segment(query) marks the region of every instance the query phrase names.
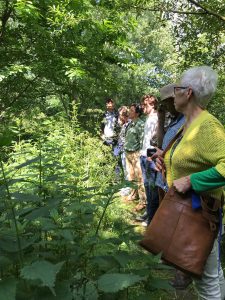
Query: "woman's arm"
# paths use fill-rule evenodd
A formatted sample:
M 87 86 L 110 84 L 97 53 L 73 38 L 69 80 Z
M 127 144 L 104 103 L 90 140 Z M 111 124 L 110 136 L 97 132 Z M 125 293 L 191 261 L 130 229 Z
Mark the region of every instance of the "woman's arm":
M 184 193 L 191 189 L 191 188 L 198 193 L 203 192 L 221 187 L 225 185 L 225 179 L 215 168 L 215 167 L 210 168 L 210 169 L 203 171 L 191 174 L 190 176 L 186 176 L 176 180 L 174 180 L 173 184 L 175 188 L 178 192 Z
M 197 192 L 202 192 L 218 188 L 222 186 L 225 186 L 225 178 L 217 171 L 215 167 L 213 167 L 207 170 L 195 173 L 191 175 L 190 174 L 190 178 L 192 189 L 196 191 Z

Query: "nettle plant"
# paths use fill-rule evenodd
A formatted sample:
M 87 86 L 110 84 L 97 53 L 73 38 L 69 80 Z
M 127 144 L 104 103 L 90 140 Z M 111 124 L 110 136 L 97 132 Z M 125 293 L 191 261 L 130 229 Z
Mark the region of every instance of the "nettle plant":
M 0 207 L 1 212 L 0 243 L 0 269 L 1 273 L 0 292 L 0 299 L 14 299 L 18 300 L 35 299 L 86 299 L 138 299 L 133 296 L 144 293 L 145 296 L 155 288 L 169 288 L 164 280 L 155 278 L 154 269 L 167 268 L 158 263 L 160 257 L 153 257 L 141 250 L 136 244 L 140 236 L 135 230 L 135 226 L 128 223 L 129 214 L 120 203 L 118 197 L 118 192 L 122 185 L 114 182 L 114 174 L 115 162 L 111 155 L 110 150 L 97 139 L 75 127 L 62 123 L 58 125 L 48 124 L 45 134 L 41 133 L 35 141 L 21 139 L 10 146 L 5 146 L 10 140 L 2 139 L 0 166 L 1 170 L 0 185 L 0 194 L 1 198 Z

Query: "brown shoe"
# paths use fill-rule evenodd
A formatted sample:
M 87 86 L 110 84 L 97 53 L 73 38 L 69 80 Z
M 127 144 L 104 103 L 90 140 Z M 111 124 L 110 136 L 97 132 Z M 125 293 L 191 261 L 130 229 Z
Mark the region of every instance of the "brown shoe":
M 139 203 L 139 204 L 135 206 L 134 211 L 136 211 L 136 212 L 141 210 L 145 208 L 146 206 L 147 205 L 143 203 Z
M 134 192 L 133 192 L 127 197 L 127 201 L 134 201 L 139 199 L 138 194 L 135 190 Z

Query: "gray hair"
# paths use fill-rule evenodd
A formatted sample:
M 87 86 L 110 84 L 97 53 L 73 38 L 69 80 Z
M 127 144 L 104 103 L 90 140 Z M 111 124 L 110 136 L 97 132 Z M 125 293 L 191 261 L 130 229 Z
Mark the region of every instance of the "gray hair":
M 180 81 L 182 86 L 188 86 L 192 88 L 193 92 L 194 99 L 197 105 L 198 105 L 203 108 L 204 108 L 208 105 L 209 101 L 214 94 L 216 90 L 218 76 L 216 72 L 210 67 L 206 66 L 201 66 L 197 67 L 194 67 L 189 69 L 183 73 L 181 77 L 181 81 Z

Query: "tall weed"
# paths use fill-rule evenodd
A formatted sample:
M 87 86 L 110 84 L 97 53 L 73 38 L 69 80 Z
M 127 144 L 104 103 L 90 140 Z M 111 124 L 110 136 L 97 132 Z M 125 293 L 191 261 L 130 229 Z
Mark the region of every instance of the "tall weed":
M 2 280 L 0 284 L 0 299 L 123 299 L 134 299 L 140 293 L 160 286 L 169 287 L 160 280 L 153 280 L 153 274 L 154 268 L 166 268 L 158 264 L 159 258 L 151 257 L 136 246 L 136 242 L 140 237 L 134 226 L 129 223 L 130 214 L 121 203 L 118 197 L 118 192 L 122 185 L 115 182 L 115 169 L 116 161 L 112 156 L 110 148 L 103 145 L 101 141 L 80 128 L 77 118 L 73 118 L 72 123 L 65 122 L 62 118 L 60 122 L 45 120 L 43 115 L 34 119 L 30 128 L 27 123 L 20 120 L 18 130 L 21 136 L 9 147 L 1 147 L 1 167 L 0 190 L 1 199 L 0 208 L 1 212 L 0 247 L 0 267 Z

